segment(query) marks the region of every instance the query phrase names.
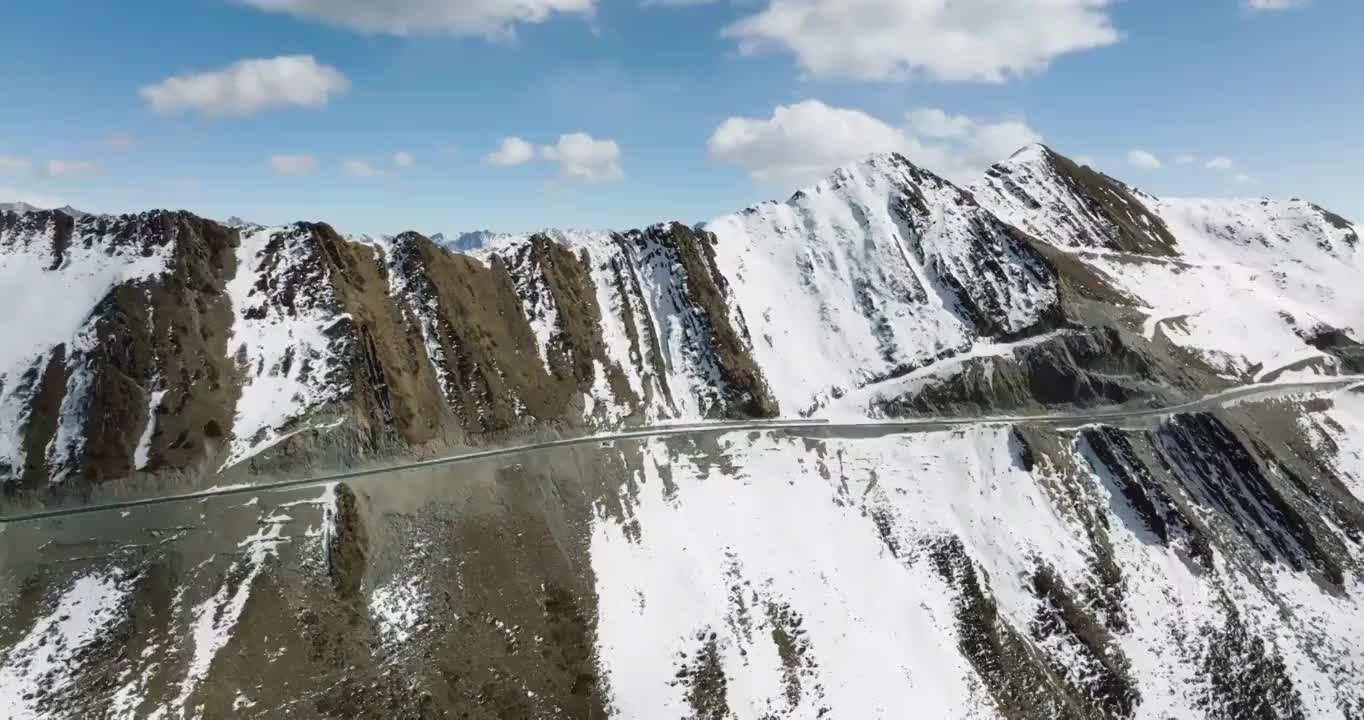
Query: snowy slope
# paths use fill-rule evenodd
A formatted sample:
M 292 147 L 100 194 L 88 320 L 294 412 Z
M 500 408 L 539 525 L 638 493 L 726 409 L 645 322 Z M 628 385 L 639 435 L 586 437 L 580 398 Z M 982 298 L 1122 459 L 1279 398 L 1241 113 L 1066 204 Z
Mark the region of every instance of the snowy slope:
M 1348 669 L 1364 662 L 1364 651 L 1347 639 L 1364 631 L 1355 595 L 1362 588 L 1356 575 L 1348 596 L 1335 596 L 1285 567 L 1244 568 L 1230 545 L 1218 550 L 1207 569 L 1190 562 L 1184 551 L 1153 538 L 1104 463 L 1087 451 L 1083 433 L 1061 438 L 1054 450 L 1023 450 L 1016 430 L 992 429 L 826 442 L 816 457 L 800 451 L 801 439 L 728 437 L 723 441 L 730 465 L 692 465 L 692 458 L 660 443 L 647 446 L 632 537 L 628 526 L 605 520 L 593 526 L 593 567 L 601 602 L 600 646 L 619 717 L 686 716 L 696 689 L 696 664 L 713 663 L 726 680 L 724 700 L 736 718 L 901 717 L 906 707 L 930 717 L 999 717 L 1002 713 L 986 667 L 974 667 L 960 612 L 969 593 L 943 572 L 945 547 L 964 555 L 1003 623 L 1039 649 L 1056 674 L 1080 696 L 1109 693 L 1103 708 L 1028 716 L 1178 718 L 1222 717 L 1205 665 L 1229 623 L 1269 642 L 1269 653 L 1281 653 L 1288 679 L 1308 717 L 1340 717 L 1360 688 Z M 1057 597 L 1038 593 L 1039 571 L 1063 580 L 1062 592 L 1086 595 L 1082 611 L 1109 630 L 1082 630 L 1055 617 Z M 1025 669 L 1000 656 L 1004 674 L 1018 672 L 1027 686 Z M 1280 618 L 1279 602 L 1295 608 L 1294 617 Z M 1119 584 L 1102 567 L 1114 562 Z
M 832 397 L 970 348 L 980 337 L 1024 335 L 1039 327 L 1058 302 L 1054 277 L 995 218 L 975 204 L 968 193 L 894 155 L 885 154 L 835 172 L 829 179 L 798 193 L 785 203 L 768 203 L 705 224 L 718 237 L 717 254 L 753 336 L 755 359 L 766 370 L 784 413 L 791 415 L 816 408 Z
M 465 714 L 489 717 L 905 718 L 1217 719 L 1251 717 L 1352 719 L 1363 709 L 1364 549 L 1357 538 L 1364 525 L 1364 395 L 1339 391 L 1121 427 L 984 426 L 915 433 L 816 431 L 733 432 L 552 449 L 442 468 L 413 469 L 335 485 L 141 509 L 99 521 L 110 538 L 136 538 L 158 523 L 174 525 L 148 548 L 92 555 L 79 542 L 90 530 L 72 523 L 25 524 L 0 530 L 17 551 L 0 558 L 0 590 L 25 587 L 25 594 L 0 592 L 0 610 L 22 618 L 0 634 L 0 697 L 19 718 L 82 717 L 107 706 L 113 716 L 240 717 Z
M 341 312 L 311 231 L 303 226 L 265 227 L 253 226 L 243 231 L 237 253 L 237 274 L 225 287 L 235 315 L 227 345 L 242 377 L 229 454 L 222 467 L 238 464 L 295 432 L 307 428 L 309 415 L 320 407 L 340 400 L 349 388 L 349 380 L 344 374 L 349 348 L 334 330 L 350 317 Z
M 31 416 L 33 396 L 51 362 L 64 364 L 67 381 L 55 435 L 45 449 L 54 480 L 67 477 L 84 442 L 84 407 L 90 400 L 92 377 L 85 365 L 86 356 L 96 352 L 94 326 L 96 307 L 118 286 L 146 281 L 165 271 L 174 239 L 146 232 L 156 221 L 155 214 L 111 220 L 89 216 L 74 222 L 56 211 L 20 214 L 0 213 L 0 325 L 6 330 L 0 346 L 0 468 L 8 467 L 16 478 L 25 461 L 20 432 Z
M 17 717 L 425 716 L 476 711 L 490 717 L 904 718 L 1362 718 L 1364 710 L 1364 396 L 1358 390 L 1245 399 L 1225 408 L 1107 426 L 990 425 L 898 434 L 868 428 L 704 433 L 664 440 L 595 442 L 386 474 L 315 488 L 0 527 L 0 708 Z M 1054 402 L 1081 404 L 1066 383 L 1121 377 L 1155 384 L 1204 362 L 1233 382 L 1348 370 L 1364 319 L 1364 276 L 1357 227 L 1304 201 L 1158 199 L 1033 146 L 1000 165 L 968 193 L 894 155 L 872 156 L 799 193 L 691 228 L 674 222 L 625 231 L 471 236 L 464 256 L 417 235 L 342 238 L 323 225 L 209 227 L 214 240 L 182 234 L 186 214 L 74 219 L 45 213 L 0 214 L 0 464 L 18 478 L 37 425 L 47 481 L 70 481 L 95 450 L 134 469 L 246 468 L 282 455 L 310 473 L 308 430 L 338 428 L 336 445 L 413 452 L 650 422 L 802 414 L 858 420 L 889 401 L 961 381 L 963 394 L 934 396 L 944 413 L 1000 412 L 1006 392 L 1054 389 Z M 964 376 L 1007 366 L 1006 387 L 973 395 Z
M 84 217 L 52 267 L 58 213 L 8 214 L 0 254 L 0 287 L 14 340 L 0 349 L 0 463 L 17 477 L 44 374 L 65 383 L 53 402 L 61 419 L 42 443 L 50 478 L 78 472 L 90 399 L 113 400 L 102 426 L 131 428 L 103 441 L 109 469 L 232 468 L 306 429 L 337 426 L 350 412 L 377 445 L 450 437 L 446 409 L 471 433 L 551 427 L 604 427 L 661 420 L 866 412 L 868 403 L 922 390 L 925 377 L 949 382 L 966 360 L 1008 355 L 1076 319 L 1058 291 L 1075 267 L 1104 279 L 1118 294 L 1108 311 L 1150 343 L 1142 352 L 1189 351 L 1166 364 L 1196 359 L 1229 380 L 1267 379 L 1354 368 L 1340 347 L 1359 340 L 1364 307 L 1357 229 L 1307 202 L 1157 199 L 1034 145 L 993 169 L 969 193 L 891 153 L 851 164 L 781 203 L 765 203 L 693 228 L 672 222 L 632 231 L 548 231 L 534 236 L 477 232 L 458 242 L 468 257 L 437 246 L 410 267 L 397 261 L 393 238 L 343 237 L 320 225 L 219 227 L 235 259 L 170 284 L 156 302 L 197 306 L 222 298 L 232 313 L 226 323 L 211 312 L 167 320 L 151 364 L 107 357 L 107 377 L 130 377 L 139 391 L 116 391 L 79 367 L 95 305 L 111 293 L 205 260 L 193 242 L 168 255 L 177 240 L 151 221 Z M 197 403 L 219 408 L 226 416 L 195 417 L 193 429 L 159 422 Z M 1034 242 L 1050 244 L 1078 263 L 1068 270 L 1044 259 Z M 109 327 L 139 314 L 136 297 L 124 294 Z M 227 363 L 226 374 L 199 361 L 206 352 Z M 191 333 L 203 347 L 185 347 L 180 334 Z
M 1340 331 L 1357 341 L 1364 337 L 1364 266 L 1356 226 L 1308 202 L 1246 199 L 1160 199 L 1076 166 L 1050 150 L 1037 146 L 1023 151 L 992 169 L 972 190 L 981 203 L 1040 240 L 1066 250 L 1097 271 L 1147 315 L 1142 332 L 1150 339 L 1162 338 L 1194 353 L 1218 372 L 1234 379 L 1270 379 L 1288 371 L 1337 372 L 1338 359 L 1310 342 L 1327 331 Z

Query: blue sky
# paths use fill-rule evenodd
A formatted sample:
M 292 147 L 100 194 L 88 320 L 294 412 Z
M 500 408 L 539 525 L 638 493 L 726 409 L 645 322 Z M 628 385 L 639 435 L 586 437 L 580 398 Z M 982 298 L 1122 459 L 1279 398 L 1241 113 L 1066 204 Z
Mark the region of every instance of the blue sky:
M 696 222 L 789 192 L 832 167 L 868 152 L 898 148 L 926 166 L 963 181 L 1033 138 L 1157 194 L 1306 197 L 1357 220 L 1364 219 L 1364 87 L 1359 79 L 1364 3 L 1348 0 L 953 0 L 815 0 L 222 0 L 66 1 L 10 4 L 0 29 L 0 200 L 62 201 L 93 211 L 122 212 L 162 206 L 273 223 L 316 218 L 353 232 L 527 230 L 550 226 L 627 227 L 668 219 Z

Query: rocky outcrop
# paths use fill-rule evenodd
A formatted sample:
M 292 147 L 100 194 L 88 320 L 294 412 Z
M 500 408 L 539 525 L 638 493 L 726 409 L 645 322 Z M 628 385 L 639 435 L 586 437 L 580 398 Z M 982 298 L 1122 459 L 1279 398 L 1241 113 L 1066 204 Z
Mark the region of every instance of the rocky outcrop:
M 779 411 L 760 369 L 750 355 L 751 341 L 742 311 L 731 299 L 728 282 L 717 265 L 715 250 L 717 238 L 709 232 L 697 231 L 675 222 L 623 234 L 616 241 L 652 287 L 651 300 L 655 305 L 655 328 L 661 338 L 667 338 L 665 362 L 690 379 L 690 389 L 698 396 L 700 415 L 707 418 L 772 417 Z
M 156 212 L 118 218 L 86 216 L 77 221 L 60 212 L 5 218 L 7 260 L 19 265 L 36 260 L 52 284 L 85 283 L 71 298 L 52 297 L 50 302 L 79 304 L 83 293 L 95 303 L 87 310 L 53 307 L 59 317 L 41 333 L 69 333 L 52 347 L 36 347 L 36 360 L 22 359 L 18 368 L 0 374 L 4 401 L 13 414 L 23 472 L 11 472 L 11 484 L 30 489 L 61 482 L 66 493 L 141 470 L 193 467 L 222 446 L 236 398 L 225 338 L 232 324 L 223 285 L 233 271 L 234 235 L 214 223 L 183 213 Z
M 993 412 L 1040 411 L 1047 408 L 1109 406 L 1152 403 L 1172 404 L 1218 385 L 1216 378 L 1162 358 L 1146 343 L 1111 327 L 1071 327 L 986 355 L 954 358 L 882 383 L 861 396 L 869 397 L 868 406 L 878 415 L 891 418 L 966 412 L 985 415 Z
M 1101 249 L 1161 256 L 1175 256 L 1177 240 L 1162 218 L 1147 207 L 1146 202 L 1150 199 L 1117 180 L 1040 145 L 1034 145 L 1020 151 L 1008 160 L 989 169 L 984 180 L 972 187 L 976 195 L 1003 218 L 1030 233 L 1067 247 Z
M 505 263 L 498 258 L 486 265 L 477 259 L 444 251 L 422 236 L 409 233 L 394 239 L 392 267 L 402 289 L 407 311 L 421 323 L 429 360 L 436 368 L 444 399 L 467 433 L 502 432 L 530 419 L 552 420 L 565 417 L 578 382 L 571 376 L 553 378 L 540 354 L 529 318 L 522 312 L 520 296 Z

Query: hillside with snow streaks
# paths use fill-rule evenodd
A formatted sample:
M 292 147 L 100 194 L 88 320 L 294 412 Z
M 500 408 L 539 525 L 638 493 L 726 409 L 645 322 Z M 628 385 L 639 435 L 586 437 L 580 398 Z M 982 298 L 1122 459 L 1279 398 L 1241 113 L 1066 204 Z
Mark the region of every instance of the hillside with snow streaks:
M 553 231 L 523 235 L 469 235 L 462 255 L 413 232 L 380 239 L 342 236 L 323 224 L 221 226 L 180 212 L 112 218 L 49 212 L 6 212 L 0 268 L 16 338 L 0 355 L 0 448 L 9 484 L 35 489 L 69 478 L 96 483 L 140 473 L 191 477 L 297 468 L 475 444 L 539 429 L 578 430 L 669 420 L 935 411 L 969 399 L 978 408 L 1180 399 L 1223 383 L 1364 370 L 1359 323 L 1364 311 L 1357 228 L 1306 202 L 1160 200 L 1036 145 L 997 165 L 969 193 L 893 154 L 875 156 L 836 171 L 783 203 L 765 203 L 693 228 L 673 222 L 622 232 Z M 1003 380 L 1011 400 L 995 394 Z
M 635 230 L 365 238 L 309 222 L 268 228 L 161 211 L 117 218 L 0 209 L 0 300 L 8 341 L 0 349 L 0 468 L 5 502 L 118 497 L 234 484 L 237 495 L 0 525 L 0 706 L 16 717 L 225 717 L 904 718 L 907 708 L 930 718 L 1364 718 L 1364 397 L 1359 386 L 1239 394 L 1236 385 L 1320 374 L 1364 374 L 1364 275 L 1357 226 L 1305 201 L 1159 199 L 1035 145 L 996 166 L 967 191 L 890 153 L 847 166 L 782 203 L 765 203 L 696 227 L 667 222 Z M 446 464 L 412 466 L 315 488 L 252 493 L 255 476 L 286 478 L 578 434 L 586 441 Z M 603 441 L 593 433 L 649 423 L 806 416 L 855 424 Z M 1011 422 L 874 428 L 866 418 L 1000 418 Z M 1060 412 L 1082 419 L 1068 426 L 1019 418 Z M 1225 392 L 1176 414 L 1149 411 Z
M 1321 579 L 1258 555 L 1255 532 L 1282 532 L 1270 513 L 1232 528 L 1186 507 L 1215 507 L 1222 492 L 1175 450 L 1194 431 L 1174 422 L 1142 433 L 1097 426 L 1057 435 L 1005 428 L 825 442 L 816 456 L 798 451 L 800 438 L 726 438 L 727 465 L 693 465 L 691 455 L 648 443 L 632 526 L 603 521 L 594 526 L 592 549 L 600 606 L 599 641 L 619 716 L 685 715 L 718 700 L 736 717 L 897 717 L 910 706 L 932 717 L 1240 717 L 1257 705 L 1276 717 L 1354 717 L 1364 693 L 1356 671 L 1364 657 L 1354 638 L 1364 629 L 1358 602 L 1361 552 L 1352 530 L 1331 529 L 1351 570 L 1337 593 L 1323 588 Z M 1238 453 L 1233 446 L 1205 448 L 1213 462 L 1229 461 Z
M 237 273 L 225 287 L 234 315 L 228 349 L 243 378 L 233 426 L 231 448 L 223 467 L 234 465 L 268 448 L 322 405 L 339 400 L 349 388 L 345 372 L 345 348 L 335 329 L 347 319 L 326 277 L 326 266 L 319 261 L 311 233 L 302 227 L 248 228 L 243 232 L 237 251 Z
M 768 203 L 706 224 L 717 237 L 716 254 L 750 329 L 757 363 L 766 371 L 784 414 L 815 411 L 830 398 L 967 350 L 980 338 L 1013 337 L 1041 331 L 1059 316 L 1056 277 L 1019 236 L 977 205 L 969 194 L 895 155 L 875 157 L 844 169 L 784 203 Z
M 1358 389 L 1276 395 L 1201 412 L 1125 423 L 1059 427 L 1028 422 L 901 433 L 849 428 L 728 432 L 546 449 L 448 467 L 412 468 L 339 484 L 139 508 L 97 519 L 109 549 L 91 553 L 89 525 L 52 520 L 4 527 L 8 553 L 0 559 L 0 610 L 17 620 L 0 628 L 0 699 L 20 718 L 142 716 L 164 707 L 171 717 L 419 717 L 435 709 L 477 717 L 900 718 L 908 707 L 934 718 L 1355 718 L 1364 707 L 1364 608 L 1363 403 Z
M 1188 351 L 1228 379 L 1267 380 L 1304 372 L 1331 373 L 1359 368 L 1358 340 L 1364 335 L 1364 260 L 1359 245 L 1359 228 L 1340 217 L 1305 201 L 1197 199 L 1163 199 L 1129 188 L 1118 181 L 1076 164 L 1042 146 L 1027 149 L 991 169 L 973 189 L 980 201 L 1004 219 L 1071 254 L 1097 272 L 1147 316 L 1142 331 L 1150 340 L 1165 341 Z
M 203 221 L 174 213 L 154 212 L 115 218 L 48 211 L 0 215 L 0 291 L 5 339 L 0 355 L 0 476 L 28 487 L 80 477 L 93 472 L 118 476 L 131 470 L 127 457 L 109 458 L 109 435 L 127 435 L 151 426 L 156 403 L 150 402 L 162 383 L 153 361 L 174 314 L 196 318 L 210 309 L 205 305 L 174 311 L 165 305 L 186 298 L 184 282 L 198 276 L 198 267 L 177 257 L 187 246 L 198 245 L 200 255 L 217 252 L 216 239 Z M 126 412 L 122 427 L 90 426 Z M 120 344 L 134 338 L 143 346 L 140 352 Z
M 0 448 L 9 484 L 34 489 L 68 478 L 97 483 L 139 472 L 203 478 L 214 471 L 252 473 L 407 453 L 431 453 L 539 429 L 591 429 L 667 420 L 936 411 L 967 400 L 976 408 L 1178 399 L 1231 382 L 1364 370 L 1359 323 L 1364 311 L 1357 228 L 1306 202 L 1160 200 L 1036 145 L 993 168 L 969 193 L 891 153 L 849 165 L 783 203 L 765 203 L 693 228 L 672 222 L 624 232 L 558 231 L 520 235 L 478 233 L 460 242 L 464 255 L 414 233 L 378 239 L 342 236 L 323 224 L 221 226 L 180 212 L 113 218 L 50 212 L 6 212 L 0 268 L 16 338 L 0 354 Z
M 96 222 L 77 223 L 65 215 L 49 213 L 0 216 L 0 251 L 4 258 L 0 272 L 0 326 L 5 328 L 4 342 L 0 343 L 0 467 L 22 475 L 29 452 L 47 455 L 37 464 L 69 465 L 69 456 L 80 448 L 81 406 L 75 399 L 66 409 L 64 419 L 58 409 L 57 427 L 65 431 L 45 446 L 24 442 L 20 430 L 33 419 L 33 399 L 46 377 L 70 377 L 71 398 L 83 398 L 88 390 L 88 376 L 80 371 L 82 355 L 94 350 L 88 324 L 97 306 L 115 286 L 142 281 L 166 270 L 166 248 L 115 241 L 121 229 Z

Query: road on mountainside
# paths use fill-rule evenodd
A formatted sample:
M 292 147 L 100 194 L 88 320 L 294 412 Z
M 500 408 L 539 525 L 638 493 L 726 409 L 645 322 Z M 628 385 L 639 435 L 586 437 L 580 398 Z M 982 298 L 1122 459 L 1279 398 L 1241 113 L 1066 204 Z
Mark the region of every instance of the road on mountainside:
M 0 517 L 0 525 L 113 511 L 169 503 L 293 489 L 412 469 L 456 464 L 568 446 L 705 433 L 783 429 L 804 430 L 874 429 L 893 434 L 936 431 L 966 426 L 987 426 L 1004 424 L 1063 425 L 1129 421 L 1203 410 L 1261 395 L 1282 395 L 1297 391 L 1341 389 L 1364 384 L 1364 375 L 1346 375 L 1303 381 L 1250 384 L 1215 393 L 1192 401 L 1168 406 L 1110 411 L 1085 411 L 1026 415 L 923 418 L 889 420 L 835 421 L 824 419 L 789 419 L 667 424 L 624 431 L 568 438 L 493 449 L 389 466 L 349 471 L 301 479 L 217 487 L 190 493 L 45 510 Z

